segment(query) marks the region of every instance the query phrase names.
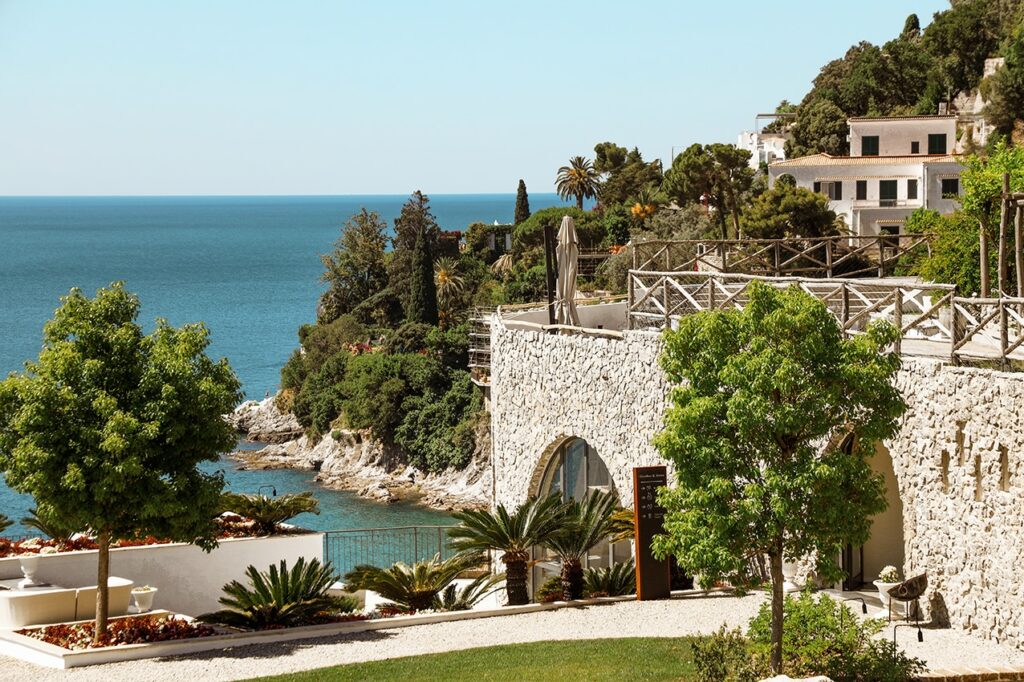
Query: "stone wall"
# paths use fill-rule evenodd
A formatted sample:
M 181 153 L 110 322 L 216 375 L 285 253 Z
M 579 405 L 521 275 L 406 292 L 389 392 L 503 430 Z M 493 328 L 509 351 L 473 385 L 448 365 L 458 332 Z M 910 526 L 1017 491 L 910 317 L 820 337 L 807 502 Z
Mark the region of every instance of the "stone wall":
M 930 585 L 928 610 L 941 620 L 988 637 L 1024 647 L 1024 469 L 1019 461 L 1024 450 L 1024 374 L 955 367 L 938 361 L 905 358 L 897 382 L 910 408 L 896 437 L 886 444 L 903 507 L 904 570 L 908 575 L 927 570 Z M 628 505 L 632 499 L 631 468 L 639 465 L 664 464 L 650 442 L 661 427 L 669 386 L 657 363 L 661 345 L 658 335 L 628 331 L 622 340 L 578 335 L 555 335 L 508 329 L 499 322 L 492 329 L 492 426 L 495 500 L 512 507 L 536 492 L 547 458 L 565 437 L 582 437 L 595 448 L 610 470 L 617 494 Z

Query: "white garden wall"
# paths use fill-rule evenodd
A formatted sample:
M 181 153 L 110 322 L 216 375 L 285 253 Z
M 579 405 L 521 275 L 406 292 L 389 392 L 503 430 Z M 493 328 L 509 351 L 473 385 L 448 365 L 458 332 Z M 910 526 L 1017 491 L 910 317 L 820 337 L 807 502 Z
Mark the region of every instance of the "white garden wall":
M 263 571 L 271 564 L 285 559 L 290 567 L 298 558 L 323 559 L 323 535 L 318 533 L 308 534 L 222 540 L 218 548 L 207 554 L 194 545 L 172 544 L 112 549 L 110 553 L 110 575 L 131 579 L 138 585 L 146 584 L 159 588 L 153 607 L 193 616 L 219 608 L 218 600 L 226 583 L 236 579 L 245 582 L 244 572 L 250 564 Z M 66 587 L 81 587 L 97 584 L 97 550 L 42 555 L 36 579 Z M 0 558 L 0 579 L 18 578 L 22 574 L 17 557 Z

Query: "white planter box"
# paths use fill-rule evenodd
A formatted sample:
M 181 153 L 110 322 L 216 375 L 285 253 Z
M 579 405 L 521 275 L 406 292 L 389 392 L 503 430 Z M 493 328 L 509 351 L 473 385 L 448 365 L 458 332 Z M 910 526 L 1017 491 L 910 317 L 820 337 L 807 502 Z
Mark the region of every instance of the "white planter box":
M 219 547 L 209 554 L 192 545 L 178 543 L 111 549 L 110 554 L 110 574 L 129 579 L 136 585 L 151 585 L 159 588 L 159 605 L 161 609 L 193 616 L 218 609 L 223 586 L 232 580 L 244 580 L 244 572 L 250 564 L 264 571 L 268 566 L 285 559 L 290 567 L 300 557 L 321 559 L 323 554 L 323 535 L 318 533 L 221 540 Z M 97 550 L 40 555 L 36 578 L 45 582 L 70 588 L 96 585 Z M 0 579 L 21 577 L 22 571 L 17 557 L 0 558 Z

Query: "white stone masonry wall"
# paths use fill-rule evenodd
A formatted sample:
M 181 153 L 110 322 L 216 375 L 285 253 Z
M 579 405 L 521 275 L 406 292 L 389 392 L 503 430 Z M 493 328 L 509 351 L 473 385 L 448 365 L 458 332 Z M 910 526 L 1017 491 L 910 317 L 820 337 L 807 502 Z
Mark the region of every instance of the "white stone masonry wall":
M 987 637 L 1024 646 L 1024 438 L 1024 374 L 960 368 L 936 361 L 905 358 L 897 382 L 910 408 L 895 439 L 885 444 L 890 452 L 902 502 L 906 575 L 927 570 L 930 585 L 926 610 L 953 624 Z M 547 458 L 562 438 L 574 436 L 588 440 L 609 468 L 619 497 L 628 505 L 632 499 L 631 468 L 642 465 L 664 464 L 650 441 L 661 428 L 669 387 L 657 361 L 662 346 L 658 335 L 628 332 L 622 340 L 510 330 L 497 323 L 492 331 L 492 426 L 496 502 L 514 506 L 534 493 Z M 948 469 L 943 473 L 944 451 L 948 454 Z

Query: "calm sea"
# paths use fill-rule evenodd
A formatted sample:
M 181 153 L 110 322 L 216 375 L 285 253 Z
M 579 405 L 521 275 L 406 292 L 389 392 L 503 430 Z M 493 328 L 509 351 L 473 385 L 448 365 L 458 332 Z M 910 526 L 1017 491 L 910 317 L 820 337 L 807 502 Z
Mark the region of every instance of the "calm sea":
M 297 342 L 296 329 L 314 319 L 322 269 L 319 255 L 328 252 L 344 221 L 363 207 L 376 211 L 391 224 L 408 196 L 275 197 L 0 197 L 0 376 L 22 368 L 24 360 L 38 356 L 42 326 L 71 287 L 80 287 L 90 296 L 98 288 L 120 279 L 142 299 L 141 321 L 148 330 L 158 315 L 176 325 L 202 320 L 212 330 L 211 356 L 228 358 L 249 397 L 260 398 L 277 388 L 280 368 Z M 312 489 L 322 498 L 323 515 L 299 520 L 314 528 L 367 527 L 444 521 L 446 516 L 413 507 L 382 507 L 349 494 L 324 490 L 311 482 L 312 474 L 297 472 L 236 472 L 227 461 L 223 463 L 231 488 L 249 493 L 264 484 L 276 485 L 278 492 Z M 433 211 L 443 229 L 464 230 L 471 222 L 511 222 L 515 195 L 432 195 Z M 31 502 L 0 484 L 0 513 L 19 519 Z M 562 204 L 556 194 L 530 196 L 532 209 Z

